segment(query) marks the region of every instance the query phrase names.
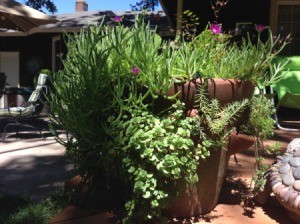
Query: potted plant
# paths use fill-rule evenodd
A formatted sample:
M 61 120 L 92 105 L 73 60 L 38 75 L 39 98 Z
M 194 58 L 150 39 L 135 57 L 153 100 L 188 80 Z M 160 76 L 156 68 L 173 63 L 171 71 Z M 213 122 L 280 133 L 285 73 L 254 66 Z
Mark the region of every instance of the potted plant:
M 57 140 L 66 147 L 67 153 L 80 175 L 87 177 L 93 176 L 93 180 L 105 181 L 107 185 L 114 189 L 118 188 L 120 194 L 125 201 L 126 214 L 123 220 L 128 223 L 144 223 L 148 221 L 154 222 L 163 218 L 162 213 L 170 212 L 171 204 L 185 187 L 195 184 L 197 190 L 202 187 L 196 183 L 207 168 L 205 164 L 209 163 L 223 173 L 217 181 L 213 203 L 204 208 L 195 208 L 195 214 L 208 212 L 215 206 L 224 176 L 230 153 L 226 150 L 230 135 L 242 124 L 237 120 L 245 111 L 249 110 L 249 102 L 254 89 L 254 82 L 264 79 L 265 71 L 271 66 L 270 61 L 275 54 L 272 50 L 276 42 L 272 39 L 264 43 L 259 41 L 255 45 L 247 40 L 239 44 L 231 43 L 227 36 L 212 32 L 211 27 L 189 42 L 182 38 L 177 47 L 171 47 L 170 41 L 163 40 L 153 32 L 141 17 L 137 17 L 135 26 L 127 28 L 121 24 L 122 18 L 115 19 L 116 26 L 110 27 L 103 25 L 89 28 L 88 32 L 68 36 L 68 55 L 64 62 L 64 70 L 52 76 L 53 92 L 50 97 L 52 132 L 57 135 Z M 235 93 L 223 102 L 214 96 L 220 90 L 212 88 L 219 80 L 212 79 L 216 73 L 220 79 L 226 79 Z M 57 133 L 57 127 L 66 129 L 70 135 L 65 141 Z M 247 92 L 246 99 L 242 97 L 231 99 L 236 92 Z M 217 67 L 215 66 L 216 52 L 228 55 L 218 59 Z M 267 82 L 278 76 L 276 72 L 267 78 Z M 186 116 L 192 110 L 198 116 Z M 241 83 L 248 83 L 249 87 L 241 88 Z M 246 63 L 247 68 L 239 68 L 242 63 Z M 203 180 L 214 179 L 204 175 Z M 280 70 L 279 66 L 274 70 Z M 200 77 L 194 76 L 200 73 Z

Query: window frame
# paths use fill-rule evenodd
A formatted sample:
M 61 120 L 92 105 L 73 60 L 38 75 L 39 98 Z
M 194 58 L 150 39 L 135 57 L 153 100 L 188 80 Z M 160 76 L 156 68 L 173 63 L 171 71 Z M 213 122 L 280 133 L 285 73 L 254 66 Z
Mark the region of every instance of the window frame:
M 270 27 L 274 34 L 277 35 L 278 33 L 278 16 L 279 6 L 282 5 L 300 5 L 300 0 L 271 0 L 270 13 Z

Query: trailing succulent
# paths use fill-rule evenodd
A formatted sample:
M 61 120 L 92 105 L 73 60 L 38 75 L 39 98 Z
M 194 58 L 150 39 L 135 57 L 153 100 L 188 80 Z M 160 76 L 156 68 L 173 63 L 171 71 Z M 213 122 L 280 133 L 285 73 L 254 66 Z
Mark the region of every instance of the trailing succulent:
M 225 107 L 221 108 L 215 99 L 211 102 L 206 98 L 203 87 L 198 96 L 199 100 L 199 105 L 203 105 L 199 111 L 199 116 L 192 118 L 184 116 L 184 104 L 179 101 L 166 111 L 160 114 L 155 114 L 144 104 L 128 107 L 122 111 L 122 116 L 112 116 L 109 120 L 113 142 L 109 145 L 113 145 L 121 161 L 120 172 L 124 182 L 129 186 L 130 191 L 128 200 L 126 204 L 127 215 L 124 221 L 128 223 L 143 223 L 148 220 L 158 220 L 162 223 L 162 210 L 167 207 L 172 200 L 177 196 L 183 184 L 188 183 L 194 183 L 198 181 L 197 168 L 200 160 L 203 160 L 210 155 L 210 150 L 219 150 L 225 147 L 230 134 L 233 129 L 232 125 L 241 112 L 246 108 L 248 101 L 236 102 Z
M 197 169 L 198 159 L 201 154 L 201 150 L 195 146 L 193 140 L 190 138 L 194 133 L 194 125 L 195 119 L 183 116 L 184 105 L 178 102 L 172 106 L 165 115 L 155 115 L 144 106 L 128 108 L 128 110 L 119 120 L 111 116 L 111 127 L 116 127 L 114 137 L 114 147 L 118 155 L 121 159 L 121 171 L 124 182 L 128 184 L 130 189 L 129 197 L 125 206 L 127 211 L 127 216 L 124 221 L 128 223 L 142 223 L 146 220 L 155 220 L 161 218 L 161 209 L 167 206 L 171 199 L 175 197 L 181 181 L 193 182 L 197 182 Z

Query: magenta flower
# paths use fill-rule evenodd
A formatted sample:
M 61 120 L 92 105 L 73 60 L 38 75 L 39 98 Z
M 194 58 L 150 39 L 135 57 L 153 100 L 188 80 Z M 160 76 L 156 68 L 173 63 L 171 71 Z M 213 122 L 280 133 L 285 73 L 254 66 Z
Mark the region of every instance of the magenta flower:
M 210 31 L 215 34 L 220 34 L 222 31 L 221 24 L 211 24 L 210 27 Z
M 259 25 L 255 25 L 255 29 L 259 32 L 260 32 L 266 29 L 266 26 L 261 24 L 257 24 Z
M 123 19 L 119 16 L 117 16 L 113 18 L 114 21 L 118 23 L 120 23 L 122 20 Z
M 131 72 L 135 75 L 139 74 L 140 70 L 138 67 L 135 67 L 131 69 Z

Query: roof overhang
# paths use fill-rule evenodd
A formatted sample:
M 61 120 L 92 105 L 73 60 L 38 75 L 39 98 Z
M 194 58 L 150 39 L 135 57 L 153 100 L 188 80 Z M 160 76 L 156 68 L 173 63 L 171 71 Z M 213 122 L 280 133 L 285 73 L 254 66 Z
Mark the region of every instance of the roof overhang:
M 90 26 L 94 26 L 100 24 L 103 18 L 104 22 L 108 25 L 113 25 L 115 24 L 112 19 L 116 16 L 119 16 L 123 18 L 124 24 L 126 26 L 130 26 L 134 24 L 135 13 L 140 13 L 142 12 L 124 11 L 119 12 L 109 11 L 96 11 L 92 12 L 75 13 L 63 14 L 59 14 L 54 16 L 58 22 L 54 24 L 49 24 L 36 27 L 32 29 L 27 32 L 23 32 L 12 30 L 4 30 L 0 31 L 0 37 L 11 36 L 9 37 L 17 36 L 27 36 L 39 33 L 70 33 L 79 32 L 86 29 Z M 174 30 L 170 29 L 170 23 L 167 19 L 164 12 L 159 11 L 157 12 L 148 12 L 146 20 L 150 22 L 151 26 L 155 27 L 155 25 L 159 27 L 157 31 L 159 35 L 170 36 L 174 36 Z

